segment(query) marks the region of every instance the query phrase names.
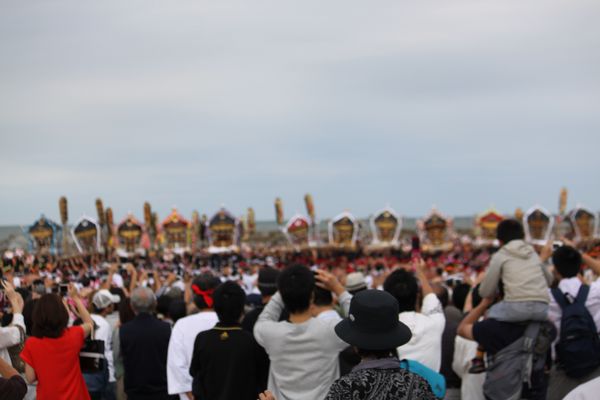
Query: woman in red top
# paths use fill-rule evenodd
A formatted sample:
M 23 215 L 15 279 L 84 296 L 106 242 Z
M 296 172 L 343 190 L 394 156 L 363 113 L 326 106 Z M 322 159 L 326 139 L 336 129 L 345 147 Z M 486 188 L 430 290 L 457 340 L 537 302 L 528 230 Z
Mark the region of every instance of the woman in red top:
M 67 308 L 62 299 L 57 294 L 46 294 L 39 299 L 34 308 L 32 317 L 33 323 L 32 335 L 26 342 L 20 357 L 26 362 L 26 378 L 31 383 L 38 381 L 37 388 L 37 400 L 49 399 L 56 400 L 89 400 L 90 398 L 80 369 L 79 354 L 85 339 L 92 330 L 93 322 L 76 289 L 71 285 L 69 295 L 74 301 L 78 312 L 83 321 L 83 325 L 67 328 L 69 317 Z

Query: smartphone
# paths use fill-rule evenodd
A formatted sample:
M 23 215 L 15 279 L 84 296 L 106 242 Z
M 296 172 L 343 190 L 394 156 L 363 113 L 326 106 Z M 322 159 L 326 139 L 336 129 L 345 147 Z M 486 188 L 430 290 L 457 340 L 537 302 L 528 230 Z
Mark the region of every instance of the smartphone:
M 59 294 L 64 297 L 66 297 L 68 293 L 68 284 L 60 284 L 59 287 Z
M 414 261 L 420 258 L 421 257 L 421 253 L 420 240 L 418 236 L 413 236 L 412 238 L 411 251 L 411 259 Z

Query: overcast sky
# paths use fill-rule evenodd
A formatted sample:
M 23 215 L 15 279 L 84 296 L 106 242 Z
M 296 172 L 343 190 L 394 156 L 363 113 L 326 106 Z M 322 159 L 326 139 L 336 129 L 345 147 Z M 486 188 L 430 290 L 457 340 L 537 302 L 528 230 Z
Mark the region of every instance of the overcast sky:
M 568 187 L 570 208 L 580 202 L 598 211 L 600 204 L 600 2 L 563 0 L 346 1 L 197 1 L 4 1 L 0 7 L 0 224 L 27 224 L 43 213 L 58 220 L 58 197 L 68 196 L 71 221 L 85 213 L 95 215 L 94 198 L 101 197 L 119 220 L 130 210 L 141 218 L 143 201 L 149 201 L 162 218 L 174 204 L 188 216 L 194 208 L 210 215 L 223 204 L 239 216 L 251 205 L 259 220 L 274 218 L 273 199 L 282 197 L 286 216 L 304 210 L 303 194 L 312 193 L 318 217 L 331 217 L 346 209 L 363 218 L 388 204 L 404 215 L 421 216 L 434 205 L 450 215 L 472 215 L 494 204 L 502 213 L 539 204 L 556 211 L 560 187 Z

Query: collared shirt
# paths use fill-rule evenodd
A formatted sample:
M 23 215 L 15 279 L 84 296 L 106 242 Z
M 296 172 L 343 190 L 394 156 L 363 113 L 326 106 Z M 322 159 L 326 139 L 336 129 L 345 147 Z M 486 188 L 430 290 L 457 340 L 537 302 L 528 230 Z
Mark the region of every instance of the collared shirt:
M 600 331 L 600 280 L 591 283 L 587 299 L 585 305 L 595 322 L 597 331 Z M 576 297 L 582 284 L 581 280 L 577 277 L 573 277 L 571 278 L 564 278 L 559 282 L 558 287 L 564 294 L 568 294 L 574 298 Z M 556 342 L 560 336 L 560 327 L 562 314 L 562 310 L 550 292 L 549 314 L 548 315 L 549 319 L 554 325 L 557 330 L 557 337 Z
M 192 391 L 192 377 L 189 373 L 196 336 L 201 332 L 211 329 L 218 323 L 218 317 L 214 311 L 201 312 L 179 319 L 174 326 L 171 335 L 169 345 L 167 361 L 167 370 L 168 394 L 179 394 L 181 399 L 187 399 L 186 393 Z
M 321 312 L 316 318 L 323 319 L 325 320 L 332 319 L 340 321 L 342 319 L 339 314 L 334 310 L 332 309 Z
M 398 352 L 400 359 L 408 359 L 417 361 L 439 373 L 441 364 L 441 350 L 442 336 L 445 325 L 445 318 L 441 304 L 435 294 L 431 293 L 424 297 L 421 312 L 408 311 L 399 313 L 399 320 L 409 327 L 412 333 L 412 336 L 409 342 L 399 347 Z

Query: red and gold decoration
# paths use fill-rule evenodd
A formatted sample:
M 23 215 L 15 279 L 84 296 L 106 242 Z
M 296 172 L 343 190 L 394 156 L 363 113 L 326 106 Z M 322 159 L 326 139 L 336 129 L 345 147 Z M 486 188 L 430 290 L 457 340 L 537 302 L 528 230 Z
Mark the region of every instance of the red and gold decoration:
M 173 208 L 170 214 L 165 218 L 161 224 L 161 228 L 164 238 L 164 247 L 170 249 L 177 249 L 182 250 L 187 248 L 188 240 L 188 230 L 190 226 L 190 222 L 186 219 L 174 208 Z
M 496 238 L 496 232 L 498 225 L 505 217 L 492 206 L 491 208 L 478 215 L 475 221 L 475 246 L 498 246 L 499 244 Z
M 302 215 L 298 214 L 290 219 L 286 225 L 284 229 L 284 233 L 289 242 L 293 246 L 305 246 L 309 245 L 310 233 L 310 229 L 311 225 L 309 219 Z

